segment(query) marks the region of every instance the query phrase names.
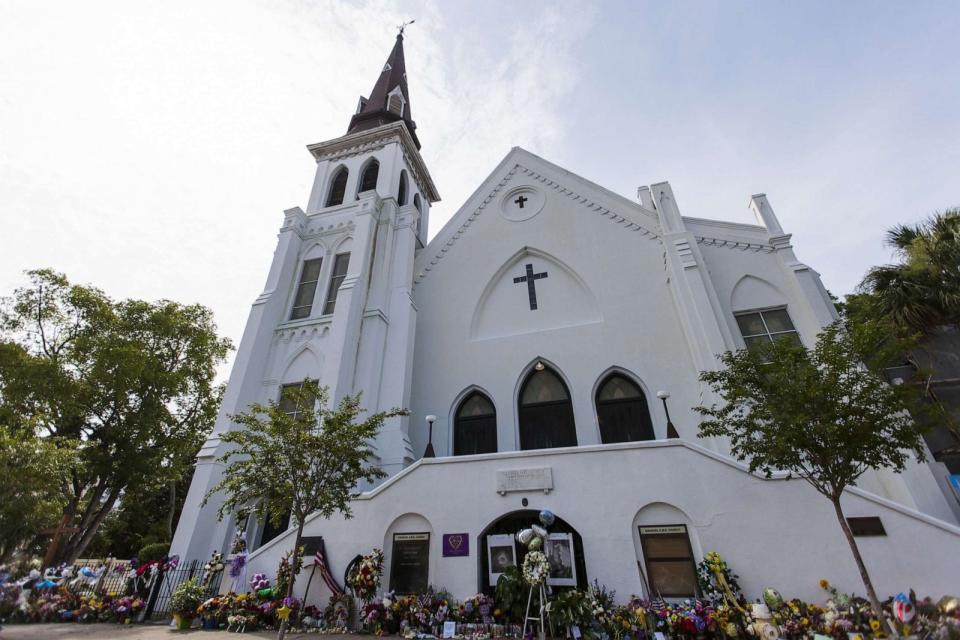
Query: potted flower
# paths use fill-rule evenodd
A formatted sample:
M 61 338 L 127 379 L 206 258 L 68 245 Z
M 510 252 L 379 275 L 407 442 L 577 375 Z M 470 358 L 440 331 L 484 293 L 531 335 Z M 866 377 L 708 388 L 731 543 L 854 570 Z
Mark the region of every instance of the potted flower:
M 171 597 L 171 607 L 177 629 L 182 630 L 189 629 L 198 609 L 206 598 L 206 590 L 192 578 L 177 586 Z

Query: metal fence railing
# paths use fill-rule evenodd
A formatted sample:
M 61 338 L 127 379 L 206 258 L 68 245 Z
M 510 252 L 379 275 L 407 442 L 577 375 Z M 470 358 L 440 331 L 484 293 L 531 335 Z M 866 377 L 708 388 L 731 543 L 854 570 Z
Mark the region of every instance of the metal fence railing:
M 223 574 L 222 570 L 208 577 L 205 575 L 204 564 L 197 559 L 187 564 L 160 573 L 150 589 L 146 597 L 147 605 L 144 611 L 142 619 L 163 619 L 171 617 L 170 605 L 171 597 L 178 585 L 194 577 L 206 586 L 208 597 L 218 594 Z
M 127 563 L 109 559 L 105 561 L 83 560 L 77 562 L 66 581 L 71 591 L 80 594 L 97 594 L 103 596 L 139 596 L 146 604 L 137 621 L 166 619 L 171 617 L 170 603 L 174 590 L 182 583 L 193 578 L 206 587 L 209 596 L 217 595 L 223 576 L 223 570 L 207 575 L 203 561 L 196 560 L 173 567 L 164 569 L 160 566 L 148 569 L 138 576 L 130 569 Z M 98 574 L 85 580 L 81 571 L 86 566 Z

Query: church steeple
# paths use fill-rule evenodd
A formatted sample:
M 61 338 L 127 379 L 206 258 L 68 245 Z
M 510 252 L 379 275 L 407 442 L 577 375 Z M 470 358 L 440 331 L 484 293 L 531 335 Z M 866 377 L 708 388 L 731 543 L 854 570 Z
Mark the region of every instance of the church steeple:
M 397 36 L 394 46 L 368 98 L 361 97 L 357 112 L 352 116 L 347 134 L 372 129 L 391 122 L 404 121 L 418 149 L 420 145 L 416 135 L 416 125 L 411 116 L 410 101 L 405 68 L 403 45 L 403 35 L 402 30 Z

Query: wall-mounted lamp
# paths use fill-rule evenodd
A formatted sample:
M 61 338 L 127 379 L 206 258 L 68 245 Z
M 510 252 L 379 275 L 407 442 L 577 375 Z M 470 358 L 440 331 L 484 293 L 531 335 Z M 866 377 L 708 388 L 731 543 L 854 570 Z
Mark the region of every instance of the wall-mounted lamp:
M 425 458 L 432 458 L 436 457 L 432 442 L 432 430 L 433 424 L 437 419 L 436 415 L 427 415 L 425 419 L 428 425 L 428 443 L 423 456 Z
M 667 400 L 670 396 L 670 393 L 664 390 L 659 390 L 656 395 L 662 401 L 667 421 L 667 439 L 674 439 L 679 438 L 679 435 L 671 420 L 667 404 Z
M 545 367 L 544 366 L 542 362 L 538 360 L 533 368 L 537 371 L 543 371 Z

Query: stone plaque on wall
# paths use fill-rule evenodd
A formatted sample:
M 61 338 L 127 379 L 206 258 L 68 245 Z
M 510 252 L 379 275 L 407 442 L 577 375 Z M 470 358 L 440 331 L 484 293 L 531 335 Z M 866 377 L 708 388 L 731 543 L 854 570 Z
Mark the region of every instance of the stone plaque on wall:
M 398 533 L 393 536 L 393 541 L 390 576 L 390 590 L 399 594 L 424 593 L 428 587 L 429 555 L 430 533 Z
M 552 471 L 551 467 L 536 468 L 501 470 L 497 470 L 497 491 L 500 495 L 504 495 L 508 492 L 521 491 L 536 491 L 541 490 L 545 493 L 549 493 L 553 488 Z

